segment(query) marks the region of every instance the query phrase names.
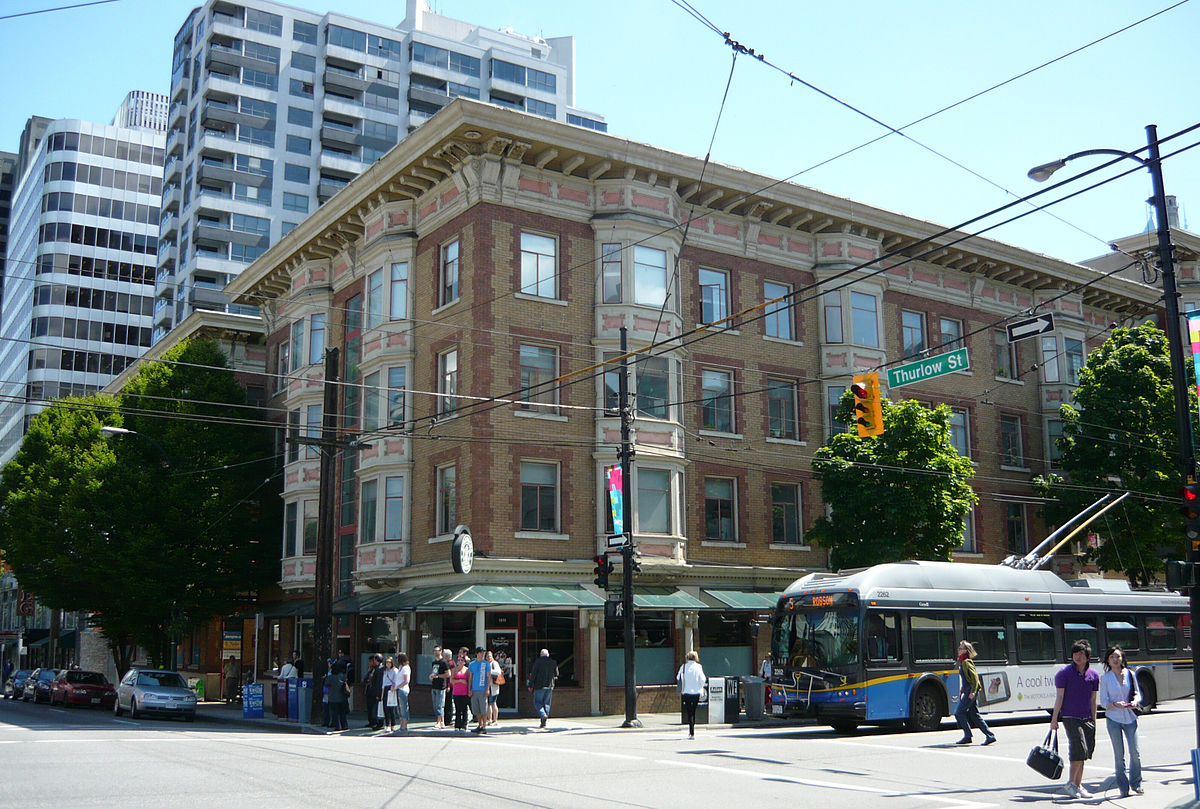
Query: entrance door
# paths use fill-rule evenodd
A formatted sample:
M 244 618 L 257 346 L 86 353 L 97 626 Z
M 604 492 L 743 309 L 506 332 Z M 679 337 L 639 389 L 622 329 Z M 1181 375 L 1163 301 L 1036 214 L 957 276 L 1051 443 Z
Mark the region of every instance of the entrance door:
M 516 655 L 517 643 L 517 635 L 515 631 L 488 630 L 486 634 L 486 647 L 492 651 L 504 674 L 505 682 L 501 687 L 497 702 L 499 710 L 505 712 L 513 712 L 517 711 L 518 682 L 517 659 Z

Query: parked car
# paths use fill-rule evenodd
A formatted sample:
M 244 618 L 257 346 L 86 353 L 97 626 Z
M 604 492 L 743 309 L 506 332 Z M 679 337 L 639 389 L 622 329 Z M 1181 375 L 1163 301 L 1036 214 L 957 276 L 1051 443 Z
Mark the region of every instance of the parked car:
M 18 699 L 22 698 L 25 681 L 32 670 L 27 669 L 15 670 L 4 684 L 3 691 L 3 696 L 8 699 Z
M 33 670 L 25 681 L 22 697 L 23 701 L 33 701 L 34 703 L 49 702 L 50 694 L 50 684 L 58 673 L 59 669 L 43 667 Z
M 50 685 L 50 705 L 61 704 L 65 707 L 74 706 L 112 708 L 116 699 L 116 689 L 101 672 L 77 670 L 64 670 L 59 672 Z
M 116 716 L 121 716 L 127 708 L 133 718 L 153 714 L 181 716 L 187 721 L 195 721 L 197 701 L 195 693 L 177 672 L 151 669 L 132 669 L 120 680 L 113 709 Z

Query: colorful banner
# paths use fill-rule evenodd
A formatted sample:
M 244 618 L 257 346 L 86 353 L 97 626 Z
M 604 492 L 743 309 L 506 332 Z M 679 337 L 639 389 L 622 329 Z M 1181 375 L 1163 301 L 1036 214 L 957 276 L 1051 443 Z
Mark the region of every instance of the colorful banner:
M 620 465 L 606 468 L 610 505 L 613 520 L 614 534 L 624 534 L 623 519 L 623 485 L 622 470 Z
M 1187 312 L 1188 330 L 1193 355 L 1194 371 L 1196 378 L 1196 387 L 1198 396 L 1200 396 L 1200 311 Z

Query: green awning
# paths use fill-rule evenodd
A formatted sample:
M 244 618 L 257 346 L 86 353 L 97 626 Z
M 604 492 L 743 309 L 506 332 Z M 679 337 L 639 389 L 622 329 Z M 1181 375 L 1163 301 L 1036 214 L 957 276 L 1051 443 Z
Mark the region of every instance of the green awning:
M 708 605 L 694 597 L 680 590 L 670 587 L 635 587 L 634 594 L 634 609 L 660 610 L 675 609 L 701 610 L 710 609 Z
M 510 585 L 475 584 L 477 585 L 416 588 L 401 592 L 387 594 L 363 601 L 360 612 L 364 614 L 382 614 L 424 609 L 469 609 L 504 606 L 534 608 L 556 607 L 567 608 L 601 608 L 604 602 L 602 598 L 578 586 Z
M 732 590 L 723 590 L 703 589 L 702 593 L 733 609 L 762 611 L 775 609 L 779 595 L 774 593 Z

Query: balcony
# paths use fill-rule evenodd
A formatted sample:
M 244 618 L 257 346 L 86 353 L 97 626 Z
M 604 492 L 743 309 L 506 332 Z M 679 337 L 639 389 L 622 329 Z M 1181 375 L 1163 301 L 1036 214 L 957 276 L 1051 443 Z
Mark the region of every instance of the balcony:
M 185 133 L 182 127 L 170 129 L 168 132 L 165 145 L 166 149 L 166 154 L 172 156 L 182 156 L 184 152 L 185 138 Z
M 325 177 L 321 177 L 318 186 L 318 199 L 322 204 L 332 197 L 348 184 L 348 182 Z
M 324 169 L 329 169 L 334 172 L 357 176 L 363 169 L 362 162 L 355 156 L 329 150 L 322 150 L 319 157 L 319 168 Z
M 188 302 L 191 308 L 223 311 L 228 304 L 228 298 L 223 291 L 205 286 L 196 285 L 189 289 Z
M 361 144 L 363 136 L 359 130 L 335 124 L 323 123 L 320 130 L 320 139 L 323 144 L 340 145 L 352 147 Z
M 351 71 L 327 64 L 322 80 L 325 87 L 341 88 L 356 93 L 363 93 L 371 83 L 363 77 L 361 70 Z
M 179 226 L 179 217 L 174 213 L 168 213 L 160 220 L 160 233 L 159 237 L 160 241 L 170 238 L 178 232 Z
M 162 204 L 163 212 L 178 211 L 182 197 L 179 184 L 171 184 L 164 187 L 163 191 Z
M 270 126 L 272 120 L 269 116 L 242 111 L 232 104 L 210 99 L 204 102 L 201 112 L 201 124 L 205 126 L 215 126 L 219 128 L 231 125 L 244 125 L 261 129 Z
M 204 242 L 226 245 L 232 243 L 256 247 L 267 248 L 269 237 L 265 234 L 260 234 L 234 230 L 225 225 L 198 220 L 195 230 L 195 239 L 199 248 L 199 243 Z M 228 258 L 227 251 L 224 258 Z
M 198 183 L 207 182 L 221 184 L 237 183 L 255 187 L 271 184 L 271 176 L 239 170 L 232 164 L 215 161 L 210 158 L 202 158 L 196 174 Z
M 414 86 L 410 86 L 408 93 L 408 100 L 411 105 L 414 101 L 440 109 L 449 103 L 450 99 L 447 93 L 434 90 L 429 88 L 425 88 Z
M 168 122 L 168 130 L 182 132 L 186 123 L 186 115 L 187 111 L 185 103 L 172 103 L 169 109 Z
M 213 43 L 209 47 L 205 66 L 210 69 L 215 65 L 237 68 L 247 68 L 270 74 L 278 74 L 278 65 L 272 62 L 245 55 L 240 48 L 221 45 Z
M 167 162 L 164 167 L 164 183 L 168 184 L 174 179 L 177 184 L 181 177 L 182 169 L 182 162 L 178 156 L 173 156 Z

